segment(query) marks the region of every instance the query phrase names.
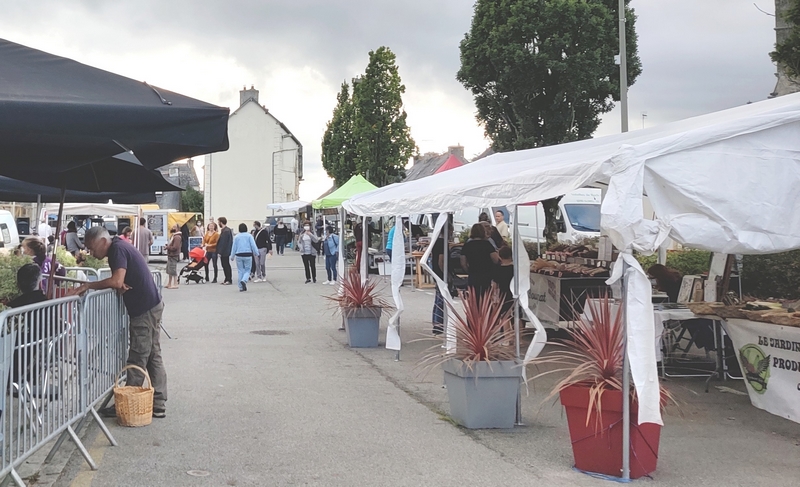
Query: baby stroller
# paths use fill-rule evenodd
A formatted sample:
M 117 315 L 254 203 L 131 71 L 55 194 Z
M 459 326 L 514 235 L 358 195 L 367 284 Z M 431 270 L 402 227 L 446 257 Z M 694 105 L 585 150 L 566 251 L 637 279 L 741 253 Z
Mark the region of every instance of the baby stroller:
M 187 284 L 191 281 L 198 283 L 202 283 L 206 280 L 200 275 L 199 271 L 203 269 L 207 262 L 206 253 L 202 248 L 196 247 L 189 252 L 189 256 L 192 261 L 181 270 L 179 278 L 183 276 Z

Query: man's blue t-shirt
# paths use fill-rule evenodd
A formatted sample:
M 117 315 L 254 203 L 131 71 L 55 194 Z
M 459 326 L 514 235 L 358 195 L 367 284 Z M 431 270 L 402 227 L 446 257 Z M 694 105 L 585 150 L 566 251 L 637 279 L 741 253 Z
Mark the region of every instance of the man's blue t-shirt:
M 108 262 L 112 272 L 121 268 L 126 269 L 124 283 L 131 288 L 123 294 L 123 299 L 130 316 L 134 317 L 142 315 L 160 303 L 161 299 L 150 270 L 141 253 L 131 244 L 115 236 L 107 253 Z

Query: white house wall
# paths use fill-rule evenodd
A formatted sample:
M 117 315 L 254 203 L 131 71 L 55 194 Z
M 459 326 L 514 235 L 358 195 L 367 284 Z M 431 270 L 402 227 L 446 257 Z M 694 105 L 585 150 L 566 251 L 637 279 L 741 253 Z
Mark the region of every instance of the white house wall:
M 207 155 L 205 163 L 205 216 L 217 218 L 224 215 L 230 224 L 236 226 L 243 221 L 249 228 L 254 220 L 262 220 L 273 212 L 266 207 L 270 203 L 296 200 L 299 192 L 299 182 L 297 176 L 298 145 L 274 117 L 251 99 L 230 116 L 228 128 L 230 147 L 228 151 Z M 273 152 L 275 163 L 275 182 L 273 199 Z M 286 149 L 296 149 L 283 152 L 277 152 Z

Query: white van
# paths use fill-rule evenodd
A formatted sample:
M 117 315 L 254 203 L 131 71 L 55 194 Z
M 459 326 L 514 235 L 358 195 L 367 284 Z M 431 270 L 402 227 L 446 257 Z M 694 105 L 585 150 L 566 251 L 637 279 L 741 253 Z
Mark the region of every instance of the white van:
M 20 244 L 19 236 L 13 215 L 8 210 L 0 210 L 0 251 L 7 253 L 11 251 Z
M 600 237 L 601 190 L 597 188 L 582 188 L 568 194 L 561 198 L 556 215 L 558 228 L 558 240 L 567 243 L 574 243 L 585 238 Z M 519 231 L 523 239 L 529 241 L 544 241 L 545 212 L 542 204 L 527 204 L 518 206 L 519 220 L 518 225 Z M 506 220 L 510 230 L 514 227 L 507 208 L 502 208 L 484 209 L 470 208 L 462 209 L 454 214 L 454 232 L 462 232 L 478 221 L 478 217 L 481 211 L 486 211 L 495 222 L 494 211 L 499 210 L 506 214 Z

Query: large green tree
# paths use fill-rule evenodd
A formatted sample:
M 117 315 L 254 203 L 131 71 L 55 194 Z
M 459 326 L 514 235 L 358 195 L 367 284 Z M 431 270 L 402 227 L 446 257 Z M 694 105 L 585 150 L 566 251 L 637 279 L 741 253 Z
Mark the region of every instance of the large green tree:
M 350 95 L 348 83 L 344 82 L 337 97 L 337 103 L 331 119 L 328 123 L 322 141 L 322 164 L 328 175 L 333 179 L 337 187 L 345 183 L 350 177 L 356 173 L 356 145 L 353 133 L 354 109 Z
M 611 110 L 620 94 L 619 69 L 613 58 L 619 53 L 617 0 L 477 0 L 471 28 L 460 44 L 461 66 L 456 78 L 473 93 L 477 109 L 477 119 L 482 124 L 494 150 L 500 152 L 545 146 L 589 138 L 598 127 L 601 115 Z M 628 84 L 632 85 L 641 72 L 635 30 L 635 16 L 632 9 L 626 7 L 626 19 Z M 545 202 L 546 232 L 549 241 L 554 241 L 556 232 L 554 215 L 558 200 Z
M 185 212 L 193 212 L 202 213 L 204 210 L 204 194 L 188 186 L 181 194 L 181 210 Z
M 775 51 L 771 52 L 770 56 L 773 61 L 783 66 L 789 78 L 800 79 L 800 0 L 789 0 L 776 5 L 779 10 L 775 13 L 787 23 L 788 32 L 779 36 Z
M 405 177 L 404 168 L 415 151 L 415 145 L 406 121 L 407 116 L 403 108 L 402 98 L 405 88 L 401 81 L 394 53 L 388 47 L 381 47 L 369 53 L 369 62 L 363 77 L 354 81 L 353 99 L 354 113 L 353 133 L 356 143 L 356 170 L 377 186 L 383 186 L 400 180 Z

